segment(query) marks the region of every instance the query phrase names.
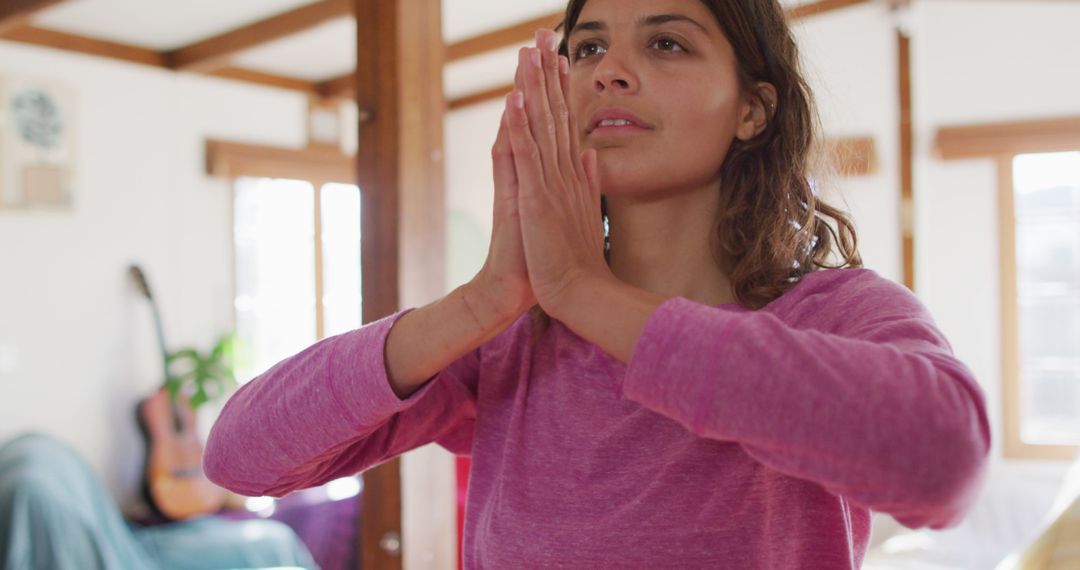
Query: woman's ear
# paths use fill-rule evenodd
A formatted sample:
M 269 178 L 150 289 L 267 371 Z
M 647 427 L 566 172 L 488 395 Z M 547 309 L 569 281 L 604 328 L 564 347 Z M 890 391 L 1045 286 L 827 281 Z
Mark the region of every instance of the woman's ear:
M 759 134 L 767 127 L 768 123 L 775 114 L 778 98 L 776 89 L 772 84 L 765 82 L 758 82 L 753 91 L 746 94 L 740 108 L 739 125 L 736 132 L 736 137 L 745 142 L 751 140 Z

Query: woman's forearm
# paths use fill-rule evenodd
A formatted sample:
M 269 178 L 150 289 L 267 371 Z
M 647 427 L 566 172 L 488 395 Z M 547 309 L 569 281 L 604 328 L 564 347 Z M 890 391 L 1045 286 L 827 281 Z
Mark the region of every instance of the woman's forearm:
M 495 300 L 487 298 L 482 276 L 459 287 L 443 298 L 403 316 L 396 322 L 387 339 L 385 361 L 392 390 L 403 400 L 422 387 L 425 382 L 456 360 L 506 329 L 520 315 L 506 314 L 496 309 Z

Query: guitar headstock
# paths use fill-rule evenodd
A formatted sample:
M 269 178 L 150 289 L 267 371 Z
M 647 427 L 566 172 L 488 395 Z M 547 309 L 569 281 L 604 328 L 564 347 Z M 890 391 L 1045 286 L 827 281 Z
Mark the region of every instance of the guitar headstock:
M 142 294 L 148 299 L 153 300 L 153 297 L 147 280 L 144 273 L 139 266 L 134 264 L 129 267 L 129 274 Z

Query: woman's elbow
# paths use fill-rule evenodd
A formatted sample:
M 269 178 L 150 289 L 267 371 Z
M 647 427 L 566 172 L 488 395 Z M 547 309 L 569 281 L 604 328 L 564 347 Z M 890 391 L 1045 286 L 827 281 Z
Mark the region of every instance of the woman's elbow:
M 265 496 L 265 491 L 273 485 L 264 481 L 253 481 L 255 474 L 265 474 L 265 466 L 246 465 L 250 458 L 239 450 L 242 446 L 238 443 L 243 440 L 224 426 L 220 418 L 213 426 L 207 439 L 203 454 L 203 473 L 209 481 L 220 487 L 244 496 Z
M 220 424 L 215 424 L 211 430 L 204 449 L 202 462 L 204 476 L 214 484 L 234 492 L 248 495 L 237 488 L 238 475 L 235 471 L 236 463 L 229 449 L 230 443 L 225 435 L 221 433 Z
M 990 442 L 988 430 L 981 427 L 977 430 L 964 430 L 951 436 L 942 436 L 938 441 L 936 452 L 927 461 L 934 463 L 919 470 L 922 475 L 911 481 L 915 507 L 907 516 L 896 516 L 898 521 L 911 528 L 928 527 L 935 530 L 953 527 L 961 523 L 976 500 L 982 488 L 989 461 Z

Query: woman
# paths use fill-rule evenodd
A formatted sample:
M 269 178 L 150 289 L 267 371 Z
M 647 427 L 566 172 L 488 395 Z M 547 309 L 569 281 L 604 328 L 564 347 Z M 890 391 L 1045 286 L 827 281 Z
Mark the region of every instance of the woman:
M 887 512 L 909 527 L 943 528 L 959 522 L 978 489 L 990 442 L 983 394 L 919 301 L 905 288 L 860 267 L 850 221 L 817 199 L 807 182 L 808 152 L 813 141 L 811 103 L 781 6 L 774 0 L 574 0 L 568 5 L 562 46 L 551 31 L 538 32 L 537 48 L 524 49 L 493 152 L 495 185 L 494 228 L 488 259 L 475 279 L 431 305 L 402 312 L 310 347 L 244 386 L 227 404 L 207 443 L 206 470 L 211 479 L 242 494 L 278 496 L 365 469 L 430 441 L 473 458 L 463 544 L 466 568 L 858 568 L 869 540 L 871 510 Z M 837 219 L 845 269 L 825 266 L 835 235 L 819 214 Z

